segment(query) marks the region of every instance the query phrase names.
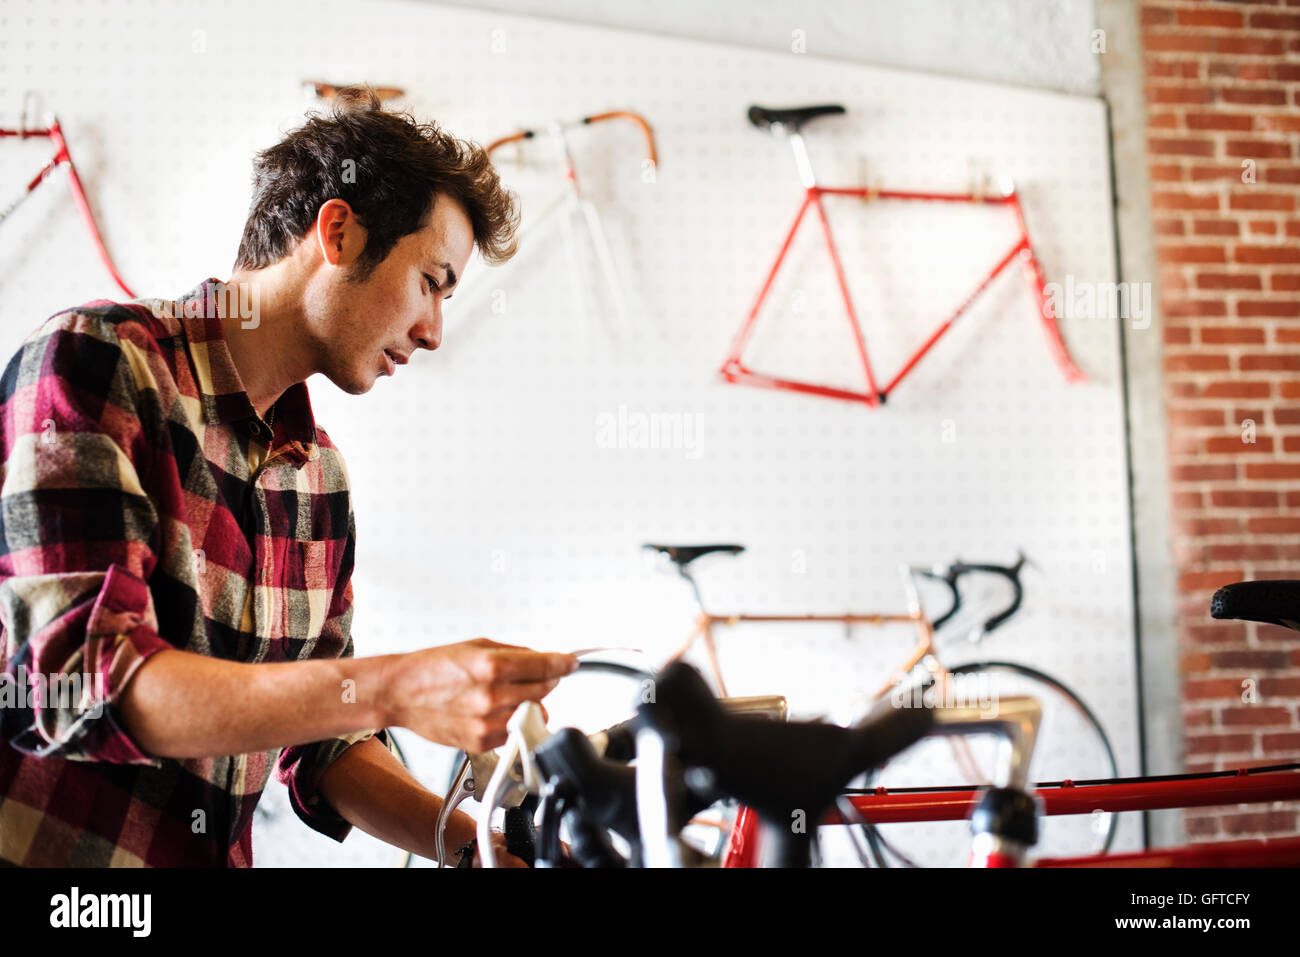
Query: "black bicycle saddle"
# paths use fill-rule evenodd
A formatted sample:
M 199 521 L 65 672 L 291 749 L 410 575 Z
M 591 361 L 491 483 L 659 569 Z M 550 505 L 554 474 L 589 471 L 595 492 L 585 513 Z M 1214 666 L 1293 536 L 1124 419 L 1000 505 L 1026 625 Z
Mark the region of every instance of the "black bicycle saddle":
M 794 108 L 776 109 L 753 105 L 748 110 L 748 118 L 754 126 L 770 131 L 773 124 L 779 124 L 785 129 L 796 133 L 804 123 L 821 116 L 845 114 L 846 110 L 844 106 L 837 104 L 826 104 Z
M 1212 597 L 1210 614 L 1213 618 L 1247 620 L 1279 625 L 1300 631 L 1300 581 L 1290 580 L 1263 580 L 1236 583 L 1221 587 Z
M 733 544 L 689 545 L 674 545 L 652 544 L 647 543 L 642 548 L 654 549 L 666 555 L 674 562 L 683 568 L 698 558 L 704 555 L 716 552 L 722 552 L 734 555 L 745 551 L 744 546 Z

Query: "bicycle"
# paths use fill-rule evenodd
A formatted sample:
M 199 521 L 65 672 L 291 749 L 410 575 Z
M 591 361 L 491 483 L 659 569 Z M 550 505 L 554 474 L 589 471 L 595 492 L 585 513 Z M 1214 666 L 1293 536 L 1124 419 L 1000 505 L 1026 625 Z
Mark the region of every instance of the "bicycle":
M 71 157 L 61 125 L 57 117 L 52 117 L 47 127 L 27 127 L 27 118 L 29 97 L 25 97 L 18 129 L 0 128 L 0 139 L 15 138 L 21 141 L 34 138 L 50 139 L 54 147 L 54 155 L 34 176 L 19 195 L 0 211 L 0 225 L 44 182 L 61 166 L 66 166 L 70 190 L 100 258 L 117 286 L 131 299 L 137 298 L 120 275 L 109 253 L 98 228 L 82 183 Z
M 1026 561 L 1022 555 L 1012 566 L 955 562 L 946 568 L 902 568 L 908 612 L 782 615 L 736 613 L 720 614 L 708 611 L 691 565 L 708 554 L 740 555 L 745 547 L 737 544 L 687 545 L 648 544 L 643 547 L 666 557 L 689 586 L 698 612 L 687 639 L 667 661 L 681 661 L 698 641 L 703 646 L 710 676 L 720 696 L 728 693 L 718 658 L 715 629 L 753 623 L 796 625 L 837 623 L 847 627 L 908 623 L 916 630 L 916 644 L 878 689 L 864 697 L 871 703 L 890 696 L 914 704 L 937 698 L 941 702 L 971 700 L 989 707 L 1006 698 L 1029 696 L 1043 703 L 1045 745 L 1039 749 L 1034 772 L 1038 780 L 1115 778 L 1120 772 L 1110 740 L 1094 711 L 1063 682 L 1033 667 L 1002 659 L 981 659 L 946 668 L 935 646 L 935 630 L 958 619 L 963 604 L 962 583 L 977 575 L 995 575 L 1011 585 L 1012 597 L 1007 607 L 980 621 L 967 637 L 977 643 L 1007 623 L 1021 606 L 1023 592 L 1020 575 Z M 870 779 L 873 788 L 985 787 L 998 760 L 996 740 L 955 738 L 928 741 L 910 750 L 908 759 L 892 762 Z M 966 852 L 963 828 L 931 822 L 891 824 L 889 840 L 875 827 L 868 838 L 882 867 L 890 854 L 904 864 L 931 866 L 950 864 Z M 1119 816 L 1101 809 L 1094 817 L 1052 820 L 1042 842 L 1055 853 L 1104 853 L 1114 844 Z M 932 580 L 951 593 L 951 605 L 931 623 L 922 609 L 916 578 Z
M 732 341 L 719 373 L 727 383 L 784 390 L 866 404 L 872 408 L 882 405 L 902 381 L 1003 270 L 1018 260 L 1036 302 L 1051 355 L 1068 383 L 1087 381 L 1085 376 L 1070 357 L 1045 290 L 1045 278 L 1028 233 L 1020 200 L 1013 183 L 1006 182 L 1000 195 L 986 195 L 982 188 L 968 193 L 823 186 L 817 183 L 801 131 L 803 126 L 817 118 L 846 113 L 844 105 L 830 104 L 784 109 L 750 106 L 747 116 L 753 126 L 788 140 L 806 193 L 776 259 L 742 325 Z M 980 204 L 1007 207 L 1014 214 L 1019 236 L 978 285 L 883 386 L 878 386 L 823 202 L 823 196 L 853 197 L 867 202 L 898 201 Z M 852 334 L 856 356 L 865 377 L 865 390 L 847 389 L 764 373 L 746 366 L 742 355 L 751 339 L 761 309 L 809 207 L 816 209 Z
M 587 295 L 589 284 L 585 279 L 574 222 L 575 215 L 580 214 L 611 306 L 620 326 L 625 329 L 628 321 L 622 281 L 597 208 L 583 192 L 579 182 L 570 139 L 574 131 L 607 121 L 628 120 L 637 126 L 644 140 L 646 153 L 642 163 L 644 173 L 653 176 L 658 164 L 658 155 L 653 131 L 644 116 L 629 110 L 613 110 L 581 117 L 572 121 L 553 121 L 539 128 L 525 128 L 492 141 L 485 149 L 491 156 L 513 143 L 518 151 L 525 144 L 542 143 L 551 150 L 562 183 L 518 231 L 517 238 L 520 253 L 511 264 L 514 269 L 534 250 L 546 249 L 537 239 L 548 228 L 557 222 L 561 229 L 570 283 L 579 316 L 585 321 L 590 317 L 591 310 Z M 477 307 L 490 289 L 485 277 L 467 288 L 463 310 L 466 315 L 479 311 Z M 525 163 L 520 151 L 513 160 L 521 166 Z M 508 163 L 512 160 L 498 158 L 495 163 Z

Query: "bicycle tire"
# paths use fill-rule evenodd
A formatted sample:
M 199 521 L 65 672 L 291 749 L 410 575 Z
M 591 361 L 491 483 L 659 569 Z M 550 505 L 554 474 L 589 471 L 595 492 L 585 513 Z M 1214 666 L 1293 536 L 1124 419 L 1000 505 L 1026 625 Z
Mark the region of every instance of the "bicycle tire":
M 1010 683 L 989 679 L 988 687 L 1006 686 L 1013 693 L 1028 693 L 1044 702 L 1044 718 L 1030 770 L 1031 782 L 1071 779 L 1113 778 L 1119 775 L 1113 747 L 1096 713 L 1063 682 L 1036 668 L 1010 661 L 992 659 L 965 663 L 948 669 L 953 676 L 966 679 L 994 676 L 1010 676 Z M 895 825 L 869 825 L 872 837 L 908 866 L 962 866 L 970 844 L 965 821 Z M 1040 839 L 1033 852 L 1039 856 L 1063 856 L 1106 853 L 1113 844 L 1118 824 L 1118 812 L 1097 812 L 1090 816 L 1054 817 L 1040 819 Z M 930 739 L 925 755 L 912 755 L 912 763 L 937 763 L 943 770 L 930 770 L 931 775 L 950 774 L 949 780 L 909 781 L 906 773 L 899 774 L 899 765 L 907 756 L 881 769 L 869 780 L 869 785 L 886 787 L 925 786 L 958 786 L 978 784 L 959 772 L 951 753 L 952 741 Z M 944 747 L 950 748 L 945 765 L 939 756 Z M 889 863 L 875 852 L 877 866 Z M 1066 740 L 1074 741 L 1073 747 L 1066 749 Z

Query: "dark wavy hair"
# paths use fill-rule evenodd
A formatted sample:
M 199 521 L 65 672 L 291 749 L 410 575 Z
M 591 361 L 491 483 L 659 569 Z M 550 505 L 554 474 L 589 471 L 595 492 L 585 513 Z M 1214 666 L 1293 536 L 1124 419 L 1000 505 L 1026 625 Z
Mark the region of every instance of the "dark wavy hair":
M 464 204 L 473 230 L 475 243 L 486 261 L 500 264 L 514 256 L 519 215 L 516 197 L 504 188 L 485 150 L 475 143 L 455 138 L 432 123 L 419 123 L 411 114 L 384 111 L 376 94 L 369 87 L 350 87 L 339 92 L 329 115 L 312 114 L 306 123 L 254 158 L 253 197 L 234 269 L 260 269 L 285 258 L 312 227 L 322 204 L 335 197 L 348 203 L 367 232 L 366 244 L 348 279 L 364 280 L 404 236 L 427 226 L 437 192 L 449 194 Z

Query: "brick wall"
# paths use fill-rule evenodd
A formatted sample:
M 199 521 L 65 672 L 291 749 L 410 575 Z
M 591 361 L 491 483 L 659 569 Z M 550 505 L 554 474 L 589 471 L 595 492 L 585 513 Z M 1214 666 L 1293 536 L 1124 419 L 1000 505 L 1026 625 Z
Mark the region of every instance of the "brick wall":
M 1164 367 L 1167 406 L 1186 765 L 1190 771 L 1300 761 L 1300 634 L 1274 626 L 1213 621 L 1207 614 L 1211 593 L 1220 585 L 1243 579 L 1300 578 L 1300 0 L 1245 3 L 1143 0 L 1140 10 L 1143 33 L 1152 211 L 1159 267 L 1156 289 L 1164 315 Z M 1185 819 L 1190 840 L 1300 834 L 1300 803 L 1188 810 Z

